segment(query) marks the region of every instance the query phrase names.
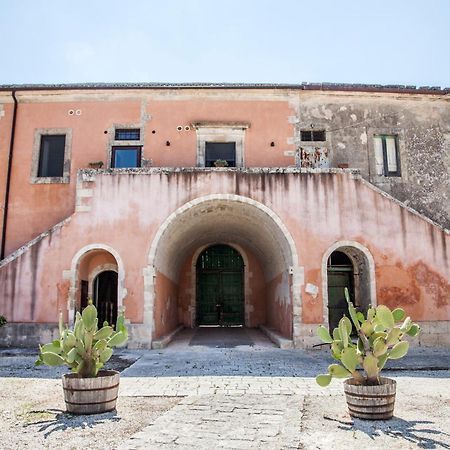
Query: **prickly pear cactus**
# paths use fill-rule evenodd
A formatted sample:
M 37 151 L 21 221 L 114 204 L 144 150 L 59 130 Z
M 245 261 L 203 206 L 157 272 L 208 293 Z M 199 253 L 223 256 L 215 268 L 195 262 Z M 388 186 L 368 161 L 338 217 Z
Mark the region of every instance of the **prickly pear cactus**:
M 337 328 L 333 330 L 332 337 L 324 326 L 318 327 L 317 334 L 324 343 L 330 344 L 331 354 L 339 363 L 329 365 L 327 374 L 318 375 L 315 382 L 324 387 L 331 383 L 332 377 L 339 378 L 352 377 L 362 384 L 367 385 L 379 385 L 379 374 L 388 359 L 399 359 L 406 355 L 410 342 L 403 340 L 406 335 L 416 338 L 421 328 L 408 317 L 407 318 L 404 309 L 398 308 L 392 311 L 386 305 L 380 305 L 375 308 L 369 307 L 366 319 L 362 313 L 356 311 L 353 305 L 350 301 L 347 289 L 345 289 L 345 295 L 351 320 L 344 316 L 340 321 Z M 351 336 L 354 325 L 357 335 L 356 343 Z
M 60 339 L 41 346 L 38 359 L 34 365 L 46 364 L 50 366 L 56 366 L 65 364 L 81 377 L 96 377 L 98 372 L 112 356 L 114 347 L 124 345 L 128 338 L 128 333 L 124 322 L 125 318 L 122 311 L 118 316 L 115 329 L 106 322 L 98 330 L 97 310 L 90 300 L 89 305 L 81 313 L 77 312 L 73 331 L 63 325 L 62 312 L 60 316 L 59 325 Z

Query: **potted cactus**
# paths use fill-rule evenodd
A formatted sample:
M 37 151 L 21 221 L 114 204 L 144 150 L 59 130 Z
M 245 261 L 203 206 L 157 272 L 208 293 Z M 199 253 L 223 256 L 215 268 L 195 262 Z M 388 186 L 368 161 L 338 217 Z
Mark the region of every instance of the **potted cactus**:
M 320 326 L 317 331 L 319 337 L 325 343 L 330 344 L 331 354 L 339 363 L 328 366 L 328 374 L 317 375 L 316 381 L 320 386 L 324 387 L 330 384 L 332 378 L 347 378 L 344 383 L 344 388 L 350 415 L 357 418 L 377 420 L 382 419 L 390 419 L 393 415 L 396 389 L 396 382 L 392 379 L 381 377 L 380 373 L 388 359 L 399 359 L 406 355 L 409 347 L 409 342 L 403 339 L 407 336 L 416 337 L 419 333 L 421 328 L 407 317 L 403 309 L 397 308 L 392 311 L 385 305 L 368 308 L 366 319 L 361 312 L 357 312 L 350 300 L 347 289 L 345 289 L 345 295 L 351 320 L 345 316 L 340 320 L 338 327 L 334 329 L 331 336 L 325 326 Z M 356 334 L 355 339 L 351 338 L 354 330 Z
M 124 322 L 125 318 L 123 312 L 118 315 L 115 331 L 106 321 L 100 329 L 98 328 L 97 310 L 90 299 L 88 306 L 81 313 L 77 312 L 73 331 L 63 325 L 62 312 L 60 316 L 59 325 L 60 339 L 44 345 L 40 346 L 39 356 L 35 364 L 40 365 L 45 364 L 51 366 L 67 365 L 73 373 L 63 375 L 62 381 L 67 411 L 76 414 L 91 414 L 107 412 L 115 409 L 119 383 L 119 372 L 111 370 L 101 370 L 106 362 L 110 359 L 113 353 L 113 347 L 122 345 L 127 341 L 128 333 Z

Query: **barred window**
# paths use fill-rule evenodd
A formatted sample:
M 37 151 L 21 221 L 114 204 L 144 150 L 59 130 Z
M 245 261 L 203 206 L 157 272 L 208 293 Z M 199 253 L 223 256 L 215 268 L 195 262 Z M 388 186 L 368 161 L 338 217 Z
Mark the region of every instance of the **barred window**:
M 326 141 L 326 134 L 325 130 L 303 130 L 299 133 L 301 133 L 301 141 L 322 141 L 320 142 Z
M 115 132 L 115 140 L 122 140 L 129 141 L 140 140 L 140 129 L 138 128 L 136 129 L 116 129 Z

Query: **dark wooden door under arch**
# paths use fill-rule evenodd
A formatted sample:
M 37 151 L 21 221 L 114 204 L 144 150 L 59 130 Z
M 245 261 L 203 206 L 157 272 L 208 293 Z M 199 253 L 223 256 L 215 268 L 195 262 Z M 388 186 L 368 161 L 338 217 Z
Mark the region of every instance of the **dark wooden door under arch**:
M 354 270 L 352 262 L 348 256 L 344 253 L 339 251 L 335 251 L 330 255 L 327 266 L 328 288 L 328 299 L 329 327 L 330 331 L 337 327 L 340 320 L 344 315 L 349 316 L 347 303 L 345 297 L 345 288 L 348 288 L 350 299 L 354 302 Z
M 216 325 L 221 326 L 244 325 L 244 263 L 240 253 L 228 245 L 214 245 L 204 250 L 199 257 L 196 264 L 197 278 L 197 325 Z

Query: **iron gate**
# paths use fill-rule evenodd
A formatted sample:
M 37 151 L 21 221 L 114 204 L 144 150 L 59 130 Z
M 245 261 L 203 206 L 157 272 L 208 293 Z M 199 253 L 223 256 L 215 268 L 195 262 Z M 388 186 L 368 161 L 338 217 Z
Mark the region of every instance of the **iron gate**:
M 198 258 L 196 267 L 197 273 L 197 325 L 218 325 L 222 326 L 235 325 L 244 325 L 244 264 L 241 255 L 231 247 L 226 245 L 215 245 L 204 250 Z

